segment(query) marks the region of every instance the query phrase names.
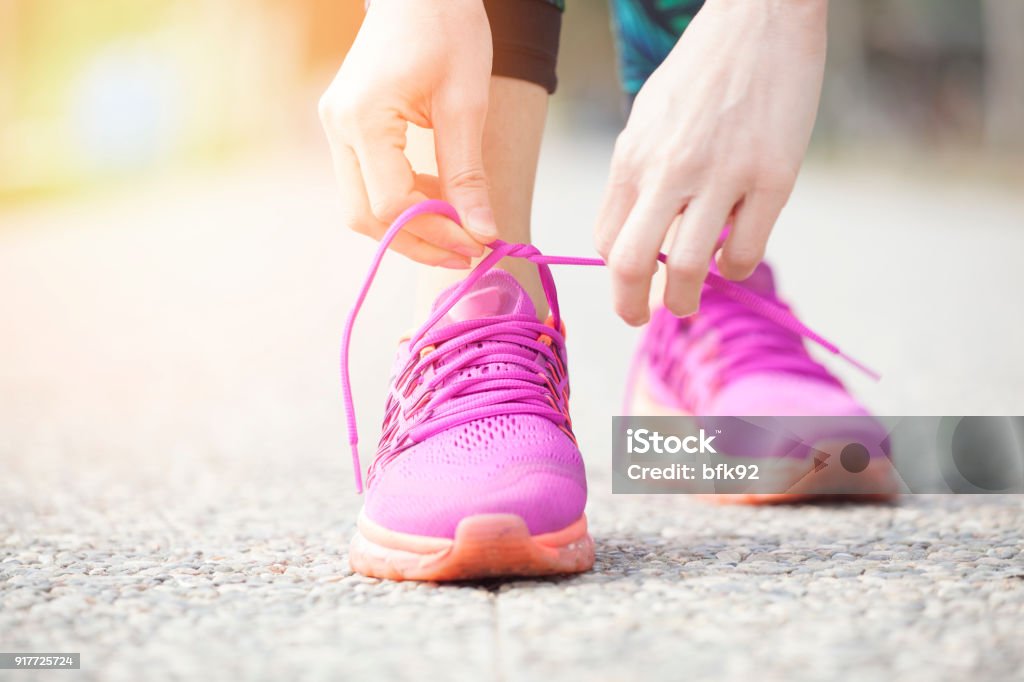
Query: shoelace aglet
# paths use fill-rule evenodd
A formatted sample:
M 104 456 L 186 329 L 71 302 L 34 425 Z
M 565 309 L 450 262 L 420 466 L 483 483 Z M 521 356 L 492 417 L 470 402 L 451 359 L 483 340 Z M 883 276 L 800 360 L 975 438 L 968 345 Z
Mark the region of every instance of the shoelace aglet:
M 836 354 L 841 358 L 873 380 L 877 382 L 881 380 L 881 375 L 877 372 L 849 355 L 837 349 Z
M 354 473 L 356 490 L 357 494 L 363 494 L 363 482 L 360 458 L 359 459 L 358 445 L 357 441 L 350 443 L 352 458 L 352 462 Z

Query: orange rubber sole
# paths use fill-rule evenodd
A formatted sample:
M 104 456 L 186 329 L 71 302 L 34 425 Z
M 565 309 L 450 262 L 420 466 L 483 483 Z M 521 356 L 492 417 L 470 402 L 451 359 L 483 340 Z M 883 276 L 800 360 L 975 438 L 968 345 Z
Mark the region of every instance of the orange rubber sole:
M 389 530 L 371 521 L 361 512 L 357 524 L 357 531 L 350 544 L 349 560 L 352 570 L 367 576 L 393 580 L 450 581 L 519 576 L 536 576 L 579 573 L 590 569 L 594 562 L 594 543 L 588 532 L 585 515 L 566 528 L 550 533 L 531 535 L 524 520 L 514 514 L 486 514 L 467 517 L 458 524 L 453 539 L 413 535 Z

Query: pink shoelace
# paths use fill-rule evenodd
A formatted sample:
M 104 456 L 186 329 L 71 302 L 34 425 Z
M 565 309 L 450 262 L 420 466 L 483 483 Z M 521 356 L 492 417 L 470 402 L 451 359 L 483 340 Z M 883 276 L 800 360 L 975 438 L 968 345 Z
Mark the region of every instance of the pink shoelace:
M 423 417 L 401 433 L 386 434 L 401 446 L 381 455 L 390 459 L 406 447 L 452 427 L 478 419 L 512 413 L 527 413 L 545 416 L 561 426 L 568 418 L 564 395 L 549 401 L 552 386 L 543 379 L 545 365 L 559 367 L 561 360 L 541 338 L 547 335 L 558 349 L 562 343 L 560 310 L 550 265 L 604 266 L 603 259 L 544 255 L 533 245 L 509 243 L 499 239 L 488 244 L 490 251 L 409 339 L 410 361 L 395 382 L 417 411 L 425 408 Z M 526 316 L 506 316 L 497 320 L 489 318 L 454 323 L 434 332 L 433 328 L 481 277 L 505 257 L 523 258 L 537 265 L 542 286 L 551 311 L 552 328 Z M 461 225 L 458 214 L 448 202 L 427 200 L 405 210 L 384 233 L 345 325 L 341 349 L 341 374 L 345 411 L 357 493 L 363 491 L 362 469 L 358 449 L 358 432 L 352 391 L 349 358 L 354 325 L 384 256 L 396 235 L 414 218 L 428 214 L 439 214 Z M 708 273 L 705 286 L 790 333 L 808 339 L 877 380 L 880 376 L 799 321 L 788 309 L 714 273 Z M 498 378 L 478 377 L 452 382 L 444 381 L 482 355 L 472 352 L 450 357 L 443 350 L 444 343 L 458 338 L 460 348 L 484 340 L 505 342 L 497 358 L 488 349 L 488 362 L 504 362 L 516 367 Z M 417 386 L 408 383 L 410 377 L 419 376 L 427 363 L 432 363 L 435 374 L 412 395 Z M 659 260 L 666 262 L 665 254 L 659 254 Z
M 390 461 L 409 447 L 434 434 L 466 423 L 500 414 L 531 414 L 544 417 L 556 425 L 575 442 L 568 410 L 568 381 L 561 353 L 564 343 L 563 335 L 531 314 L 523 313 L 456 321 L 437 330 L 420 329 L 408 342 L 406 364 L 398 371 L 388 398 L 378 455 L 369 468 L 368 482 Z
M 700 314 L 678 319 L 663 307 L 655 311 L 628 373 L 624 413 L 630 413 L 629 402 L 643 362 L 647 362 L 663 385 L 674 388 L 684 410 L 695 415 L 701 413 L 701 402 L 709 390 L 715 390 L 746 374 L 757 373 L 780 373 L 800 376 L 838 385 L 838 380 L 810 356 L 803 344 L 801 336 L 754 312 L 750 308 L 711 289 L 702 296 Z M 788 311 L 787 307 L 775 298 L 762 298 Z

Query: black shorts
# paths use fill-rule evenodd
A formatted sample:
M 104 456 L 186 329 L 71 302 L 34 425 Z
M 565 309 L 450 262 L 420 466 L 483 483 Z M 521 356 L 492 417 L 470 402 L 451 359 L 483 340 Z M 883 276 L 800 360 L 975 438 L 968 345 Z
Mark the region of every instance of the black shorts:
M 553 93 L 557 84 L 556 70 L 560 30 L 565 0 L 484 0 L 490 23 L 494 45 L 493 74 L 535 82 Z M 702 4 L 704 0 L 609 0 L 619 62 L 619 74 L 623 89 L 630 97 L 634 96 L 649 76 L 665 58 Z

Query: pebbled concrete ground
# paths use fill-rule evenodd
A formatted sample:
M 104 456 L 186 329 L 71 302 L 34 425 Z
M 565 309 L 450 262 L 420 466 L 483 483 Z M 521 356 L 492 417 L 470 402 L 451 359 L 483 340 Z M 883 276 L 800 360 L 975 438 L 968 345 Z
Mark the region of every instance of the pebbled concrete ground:
M 338 391 L 336 347 L 344 314 L 372 246 L 336 228 L 336 199 L 324 153 L 281 158 L 266 166 L 161 182 L 115 196 L 84 198 L 0 215 L 0 623 L 0 651 L 81 651 L 82 671 L 60 674 L 77 679 L 538 679 L 570 676 L 599 680 L 648 679 L 1022 679 L 1024 622 L 1024 504 L 1019 496 L 912 496 L 895 505 L 755 508 L 710 507 L 679 496 L 611 496 L 607 417 L 615 412 L 634 333 L 616 324 L 602 300 L 608 286 L 599 273 L 561 270 L 558 276 L 569 322 L 576 422 L 590 471 L 592 496 L 588 511 L 599 550 L 594 571 L 580 577 L 449 586 L 380 582 L 351 574 L 344 550 L 360 500 L 352 493 Z M 876 386 L 837 368 L 869 403 L 885 414 L 1024 413 L 1022 329 L 993 291 L 1020 291 L 1023 204 L 1005 191 L 961 183 L 938 190 L 928 181 L 810 165 L 770 251 L 803 319 L 882 369 L 886 380 Z M 586 253 L 607 147 L 554 140 L 546 150 L 536 214 L 541 248 L 558 253 Z M 372 442 L 392 341 L 408 324 L 410 267 L 390 259 L 360 326 L 357 392 L 365 442 Z M 55 673 L 0 671 L 0 680 L 51 679 Z

